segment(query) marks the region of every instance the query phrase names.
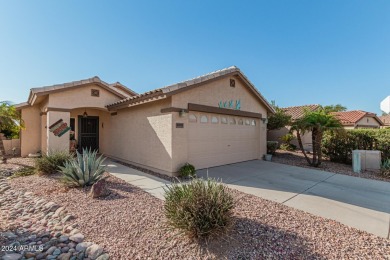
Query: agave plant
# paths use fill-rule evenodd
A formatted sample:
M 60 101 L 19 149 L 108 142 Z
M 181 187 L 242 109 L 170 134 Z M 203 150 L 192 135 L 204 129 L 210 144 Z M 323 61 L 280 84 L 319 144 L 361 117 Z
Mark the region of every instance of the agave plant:
M 381 172 L 384 177 L 390 177 L 390 159 L 388 159 L 384 161 L 381 166 Z
M 105 171 L 105 167 L 101 165 L 105 159 L 101 156 L 97 158 L 97 151 L 92 151 L 87 149 L 83 149 L 83 153 L 81 154 L 77 151 L 77 158 L 73 158 L 65 163 L 65 165 L 59 167 L 63 175 L 63 182 L 69 186 L 80 186 L 82 187 L 91 185 L 101 179 Z

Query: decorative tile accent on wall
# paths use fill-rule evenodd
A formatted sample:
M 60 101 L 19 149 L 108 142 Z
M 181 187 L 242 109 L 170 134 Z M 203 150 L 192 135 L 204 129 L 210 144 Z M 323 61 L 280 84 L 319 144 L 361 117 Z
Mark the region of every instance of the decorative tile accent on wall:
M 70 130 L 71 129 L 67 124 L 65 121 L 64 123 L 62 119 L 60 119 L 49 127 L 49 131 L 53 133 L 55 136 L 60 137 Z

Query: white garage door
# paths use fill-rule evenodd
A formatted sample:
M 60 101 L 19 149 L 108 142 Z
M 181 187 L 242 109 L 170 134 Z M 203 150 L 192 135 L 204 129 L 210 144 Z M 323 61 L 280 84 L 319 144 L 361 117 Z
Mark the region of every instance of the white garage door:
M 258 159 L 260 146 L 260 128 L 259 119 L 234 116 L 225 116 L 213 114 L 201 113 L 194 113 L 190 112 L 188 116 L 189 121 L 188 125 L 189 129 L 188 146 L 188 162 L 194 165 L 196 169 L 199 169 L 227 164 L 250 160 Z

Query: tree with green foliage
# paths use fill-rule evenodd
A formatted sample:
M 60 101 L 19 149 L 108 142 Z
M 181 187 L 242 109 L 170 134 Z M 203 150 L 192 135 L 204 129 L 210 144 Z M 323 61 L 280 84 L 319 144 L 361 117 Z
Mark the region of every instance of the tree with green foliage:
M 303 117 L 294 121 L 291 130 L 296 131 L 297 137 L 298 142 L 301 150 L 310 166 L 319 167 L 322 162 L 322 141 L 324 133 L 325 132 L 330 130 L 339 129 L 342 127 L 341 123 L 336 117 L 332 115 L 324 108 L 319 109 L 314 111 L 306 111 Z M 301 136 L 307 132 L 312 132 L 312 143 L 313 153 L 312 160 L 308 157 L 306 152 L 303 147 L 302 140 Z
M 15 106 L 11 105 L 10 102 L 5 101 L 1 101 L 3 102 L 0 102 L 0 133 L 3 133 L 3 131 L 8 131 L 11 129 L 15 129 L 20 130 L 20 129 L 23 125 L 20 117 L 20 113 L 16 110 Z M 2 158 L 3 163 L 6 163 L 5 151 L 2 139 L 0 138 L 0 155 Z
M 346 107 L 341 105 L 342 104 L 337 104 L 335 105 L 328 105 L 323 107 L 323 110 L 327 112 L 328 113 L 335 112 L 339 112 L 346 111 L 347 109 Z
M 268 119 L 267 129 L 270 130 L 277 130 L 282 128 L 286 126 L 291 124 L 291 116 L 287 114 L 286 113 L 285 111 L 277 106 L 276 106 L 274 102 L 272 102 L 272 105 L 275 111 L 275 113 L 271 115 L 270 116 Z

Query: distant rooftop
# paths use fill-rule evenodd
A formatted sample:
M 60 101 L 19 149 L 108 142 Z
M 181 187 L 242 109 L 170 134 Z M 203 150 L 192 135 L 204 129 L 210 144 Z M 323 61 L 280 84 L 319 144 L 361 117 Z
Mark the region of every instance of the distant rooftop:
M 289 115 L 291 116 L 292 120 L 294 120 L 298 119 L 302 117 L 306 111 L 313 111 L 319 108 L 321 106 L 318 104 L 308 104 L 310 105 L 295 106 L 280 108 L 283 110 Z

